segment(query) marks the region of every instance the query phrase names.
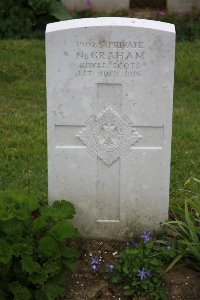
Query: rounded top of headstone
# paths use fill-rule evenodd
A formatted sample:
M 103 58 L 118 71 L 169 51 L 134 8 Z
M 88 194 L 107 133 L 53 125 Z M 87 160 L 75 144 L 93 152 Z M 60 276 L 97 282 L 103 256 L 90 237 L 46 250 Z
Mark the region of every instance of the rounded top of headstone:
M 150 20 L 142 19 L 131 18 L 115 17 L 101 17 L 97 18 L 91 18 L 75 19 L 71 20 L 63 21 L 47 24 L 46 31 L 46 33 L 63 30 L 79 28 L 98 27 L 111 26 L 116 27 L 114 26 L 127 27 L 144 28 L 175 33 L 175 27 L 173 24 L 162 22 Z

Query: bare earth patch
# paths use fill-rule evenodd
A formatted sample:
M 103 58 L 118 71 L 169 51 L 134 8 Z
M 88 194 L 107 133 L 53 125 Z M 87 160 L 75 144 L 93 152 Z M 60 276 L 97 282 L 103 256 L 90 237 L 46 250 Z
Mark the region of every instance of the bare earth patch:
M 94 299 L 109 300 L 114 299 L 121 300 L 132 299 L 127 297 L 123 296 L 123 289 L 119 286 L 112 284 L 110 279 L 111 275 L 108 265 L 113 264 L 117 261 L 116 255 L 124 248 L 124 242 L 92 240 L 81 240 L 79 241 L 72 241 L 70 246 L 80 248 L 81 255 L 76 268 L 72 273 L 69 279 L 68 285 L 68 289 L 63 300 L 96 300 Z M 200 300 L 200 273 L 185 267 L 180 267 L 169 272 L 165 277 L 168 300 Z M 91 265 L 92 257 L 98 257 L 99 263 L 97 266 L 97 270 L 92 270 Z M 141 297 L 140 300 L 148 300 L 148 297 Z

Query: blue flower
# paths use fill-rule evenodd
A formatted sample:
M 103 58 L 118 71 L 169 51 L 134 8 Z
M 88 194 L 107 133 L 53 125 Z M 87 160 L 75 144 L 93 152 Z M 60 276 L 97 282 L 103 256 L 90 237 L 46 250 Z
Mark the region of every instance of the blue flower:
M 114 271 L 113 270 L 113 266 L 114 265 L 111 264 L 107 265 L 109 269 L 110 272 Z
M 96 265 L 92 265 L 92 267 L 91 268 L 96 271 L 97 270 L 97 266 Z
M 138 276 L 139 276 L 141 280 L 143 280 L 148 277 L 149 277 L 151 273 L 150 270 L 145 271 L 144 267 L 140 270 L 138 270 Z
M 169 246 L 168 244 L 166 247 L 167 250 L 170 250 L 171 248 L 170 244 Z
M 146 243 L 150 241 L 152 239 L 151 232 L 143 231 L 143 235 L 140 236 L 140 238 L 144 240 L 144 243 Z
M 93 265 L 97 265 L 99 262 L 98 263 L 98 259 L 99 258 L 96 257 L 92 258 L 92 260 L 91 264 Z

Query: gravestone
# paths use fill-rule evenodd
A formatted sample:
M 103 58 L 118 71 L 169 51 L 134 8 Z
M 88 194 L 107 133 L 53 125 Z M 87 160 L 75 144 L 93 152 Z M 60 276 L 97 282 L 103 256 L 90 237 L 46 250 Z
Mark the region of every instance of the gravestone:
M 49 204 L 58 199 L 65 199 L 71 201 L 75 206 L 77 210 L 75 222 L 83 236 L 93 238 L 122 239 L 127 238 L 130 232 L 138 232 L 143 229 L 154 230 L 159 229 L 159 225 L 168 218 L 168 212 L 172 115 L 175 44 L 175 32 L 174 25 L 155 21 L 124 18 L 90 18 L 47 24 L 46 37 L 48 140 L 48 190 Z
M 83 0 L 61 0 L 66 9 L 70 11 L 82 11 L 88 9 L 92 9 L 92 11 L 101 12 L 111 12 L 123 10 L 128 10 L 129 8 L 129 0 Z
M 170 14 L 177 13 L 189 13 L 193 11 L 200 10 L 200 0 L 167 0 L 167 7 L 168 11 Z

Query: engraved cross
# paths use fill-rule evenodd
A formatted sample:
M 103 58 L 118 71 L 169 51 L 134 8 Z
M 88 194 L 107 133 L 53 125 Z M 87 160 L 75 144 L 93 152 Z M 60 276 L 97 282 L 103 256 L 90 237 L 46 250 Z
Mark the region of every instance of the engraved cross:
M 163 136 L 163 126 L 136 126 L 128 117 L 123 115 L 121 111 L 122 105 L 122 84 L 113 84 L 101 83 L 97 85 L 97 114 L 92 115 L 83 126 L 61 125 L 56 125 L 56 148 L 61 149 L 74 149 L 74 151 L 86 151 L 91 157 L 91 164 L 95 160 L 97 164 L 97 212 L 98 210 L 97 222 L 120 222 L 120 179 L 121 160 L 129 157 L 130 153 L 140 149 L 151 150 L 162 150 Z

